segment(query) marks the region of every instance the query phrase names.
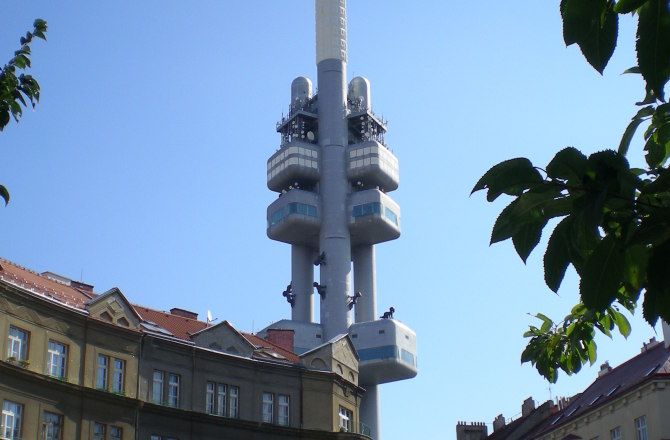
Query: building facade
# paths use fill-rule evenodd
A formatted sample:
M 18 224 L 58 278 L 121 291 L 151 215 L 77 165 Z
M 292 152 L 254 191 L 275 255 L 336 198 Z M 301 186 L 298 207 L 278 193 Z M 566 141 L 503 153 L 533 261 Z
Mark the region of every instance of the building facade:
M 530 398 L 523 404 L 521 417 L 508 423 L 500 414 L 493 423 L 493 432 L 487 436 L 485 426 L 477 440 L 579 440 L 655 440 L 670 439 L 670 362 L 670 328 L 667 323 L 663 323 L 664 342 L 652 340 L 642 346 L 641 353 L 615 368 L 610 367 L 607 362 L 602 365 L 597 379 L 584 391 L 568 399 L 560 399 L 556 403 L 549 401 L 536 408 Z M 457 427 L 457 440 L 466 440 L 473 430 L 460 423 Z
M 0 259 L 0 397 L 3 407 L 0 423 L 0 439 L 24 439 L 167 440 L 235 438 L 274 439 L 360 438 L 358 422 L 360 403 L 365 390 L 358 385 L 358 356 L 348 335 L 341 335 L 302 357 L 293 352 L 293 333 L 276 332 L 267 339 L 238 331 L 226 321 L 213 325 L 198 320 L 196 314 L 180 309 L 165 312 L 134 305 L 116 287 L 98 296 L 90 286 L 50 273 L 39 274 Z

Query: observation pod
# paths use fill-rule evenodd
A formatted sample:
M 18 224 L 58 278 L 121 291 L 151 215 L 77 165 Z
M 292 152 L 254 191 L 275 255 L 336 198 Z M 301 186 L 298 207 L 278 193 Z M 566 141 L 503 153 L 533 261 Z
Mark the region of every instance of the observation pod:
M 391 151 L 376 140 L 371 140 L 349 145 L 347 149 L 348 167 L 347 172 L 347 176 L 350 181 L 356 187 L 364 188 L 377 187 L 387 191 L 392 191 L 398 188 L 399 182 L 399 172 L 398 161 Z
M 317 246 L 321 224 L 321 205 L 319 196 L 314 193 L 297 189 L 292 189 L 282 195 L 267 207 L 267 236 L 274 240 L 296 245 Z
M 290 141 L 282 145 L 283 146 L 267 160 L 267 185 L 270 190 L 280 192 L 296 188 L 312 188 L 320 178 L 319 157 L 319 151 L 318 146 L 302 141 Z
M 352 246 L 364 244 L 375 244 L 396 239 L 400 236 L 400 207 L 388 196 L 377 189 L 371 189 L 350 194 L 348 209 L 350 216 L 349 226 Z
M 359 356 L 359 382 L 364 386 L 368 384 L 379 384 L 412 378 L 417 375 L 417 357 L 416 334 L 408 327 L 393 319 L 382 319 L 374 321 L 351 324 L 349 328 L 349 334 L 351 338 Z

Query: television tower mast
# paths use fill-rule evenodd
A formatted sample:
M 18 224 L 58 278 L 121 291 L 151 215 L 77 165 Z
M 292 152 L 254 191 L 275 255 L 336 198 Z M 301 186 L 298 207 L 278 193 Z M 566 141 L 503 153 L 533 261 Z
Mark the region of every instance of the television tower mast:
M 417 373 L 415 333 L 407 326 L 394 319 L 392 307 L 378 319 L 375 267 L 375 244 L 396 239 L 400 236 L 400 207 L 386 194 L 398 188 L 398 160 L 385 144 L 386 125 L 371 109 L 369 80 L 357 76 L 346 86 L 347 47 L 346 0 L 315 0 L 318 94 L 313 94 L 311 80 L 302 76 L 292 81 L 289 111 L 276 126 L 281 138 L 280 148 L 267 161 L 267 183 L 270 190 L 279 193 L 279 197 L 267 208 L 268 238 L 291 244 L 291 281 L 283 293 L 292 308 L 291 320 L 278 321 L 267 328 L 293 329 L 295 333 L 294 350 L 301 353 L 320 345 L 341 334 L 349 333 L 359 356 L 359 384 L 367 390 L 361 404 L 360 424 L 354 430 L 380 440 L 378 384 L 414 377 Z M 320 300 L 320 323 L 313 322 L 313 296 L 315 288 Z M 314 266 L 320 266 L 319 282 L 314 282 Z M 354 286 L 351 290 L 352 266 Z

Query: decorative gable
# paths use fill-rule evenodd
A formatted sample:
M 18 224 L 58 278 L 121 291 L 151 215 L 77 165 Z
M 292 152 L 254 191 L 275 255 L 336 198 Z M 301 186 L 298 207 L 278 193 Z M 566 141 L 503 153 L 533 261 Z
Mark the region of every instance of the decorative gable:
M 225 319 L 223 322 L 206 328 L 192 335 L 191 340 L 198 346 L 212 349 L 244 357 L 252 357 L 255 347 Z
M 128 328 L 138 328 L 141 318 L 119 289 L 115 287 L 89 301 L 86 306 L 90 316 L 113 324 Z
M 352 383 L 357 385 L 358 381 L 358 356 L 349 336 L 347 334 L 343 334 L 301 355 L 304 364 L 315 370 L 330 371 L 337 374 Z

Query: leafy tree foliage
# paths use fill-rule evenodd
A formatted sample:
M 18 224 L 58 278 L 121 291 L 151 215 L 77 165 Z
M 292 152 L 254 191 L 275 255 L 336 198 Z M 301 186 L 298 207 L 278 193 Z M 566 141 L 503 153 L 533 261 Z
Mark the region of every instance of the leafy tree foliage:
M 28 103 L 34 108 L 40 97 L 40 88 L 38 82 L 30 75 L 22 73 L 17 76 L 17 70 L 21 71 L 31 67 L 30 55 L 31 53 L 30 44 L 35 37 L 46 40 L 45 34 L 48 26 L 44 20 L 36 19 L 33 24 L 34 32 L 27 32 L 25 36 L 20 39 L 21 48 L 14 53 L 14 57 L 0 70 L 0 132 L 10 123 L 10 115 L 17 123 L 22 115 L 22 107 L 27 107 Z M 6 205 L 9 201 L 9 194 L 6 188 L 0 184 L 0 194 Z
M 542 323 L 539 327 L 531 326 L 523 336 L 530 339 L 521 356 L 521 362 L 531 362 L 540 374 L 551 382 L 556 382 L 560 369 L 569 374 L 578 372 L 583 365 L 596 359 L 595 330 L 610 337 L 615 328 L 627 338 L 631 326 L 621 311 L 632 312 L 641 301 L 644 319 L 653 326 L 660 317 L 670 323 L 670 171 L 667 164 L 670 153 L 670 104 L 665 102 L 664 89 L 670 77 L 670 9 L 668 0 L 562 0 L 560 4 L 565 45 L 577 44 L 586 59 L 601 74 L 616 48 L 619 15 L 630 13 L 638 22 L 636 37 L 637 65 L 625 72 L 640 74 L 646 84 L 644 98 L 635 105 L 640 107 L 625 130 L 617 150 L 606 150 L 587 155 L 572 147 L 561 149 L 544 169 L 534 166 L 527 158 L 515 158 L 495 165 L 477 182 L 472 191 L 486 190 L 488 202 L 504 193 L 515 198 L 501 213 L 493 226 L 491 244 L 509 239 L 524 263 L 539 241 L 550 218 L 559 220 L 550 236 L 544 256 L 545 282 L 552 291 L 558 291 L 568 266 L 572 265 L 580 278 L 579 292 L 580 301 L 562 321 L 555 322 L 539 312 L 536 316 Z M 633 135 L 640 126 L 647 126 L 644 133 L 646 169 L 631 168 L 626 158 Z

